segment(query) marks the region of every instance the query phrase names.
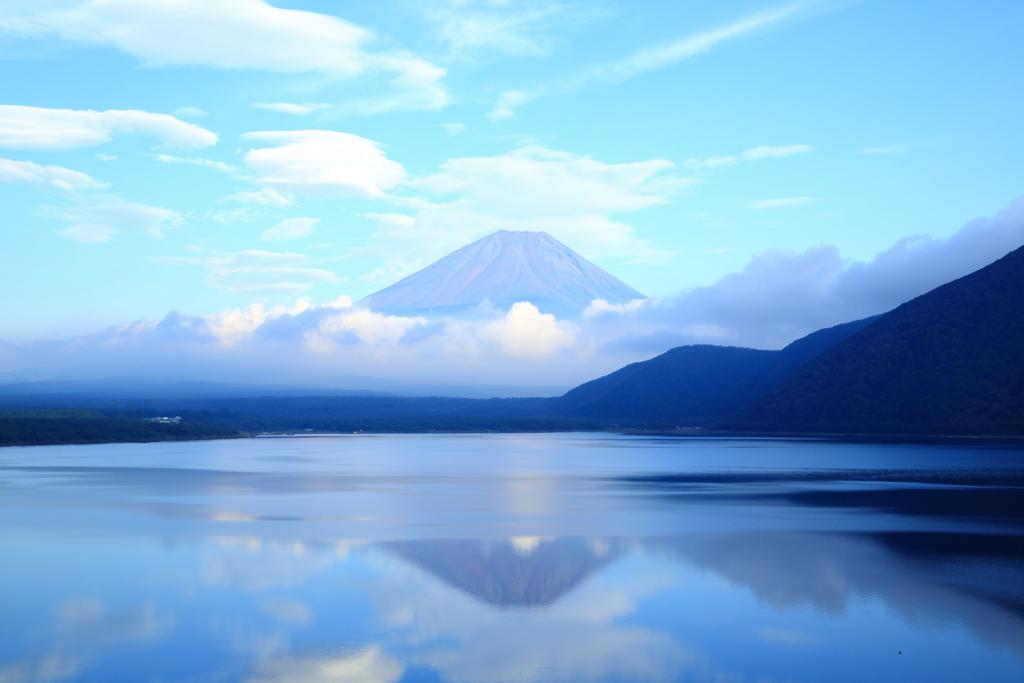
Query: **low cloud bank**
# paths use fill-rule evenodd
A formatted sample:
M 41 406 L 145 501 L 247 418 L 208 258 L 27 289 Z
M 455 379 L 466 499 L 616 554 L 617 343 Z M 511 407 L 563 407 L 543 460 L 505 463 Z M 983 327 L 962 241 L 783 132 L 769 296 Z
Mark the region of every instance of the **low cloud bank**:
M 618 328 L 622 334 L 608 342 L 610 349 L 651 353 L 684 343 L 710 343 L 775 349 L 817 329 L 885 312 L 936 287 L 977 270 L 1024 244 L 1024 198 L 1018 199 L 993 217 L 975 219 L 944 240 L 922 235 L 903 238 L 868 262 L 845 260 L 835 246 L 823 245 L 802 252 L 771 250 L 753 257 L 743 270 L 728 275 L 710 285 L 637 306 L 618 307 L 596 304 L 587 311 L 593 325 L 608 330 Z
M 10 378 L 33 379 L 124 377 L 368 388 L 379 382 L 430 385 L 496 385 L 565 388 L 681 344 L 702 343 L 777 348 L 816 329 L 887 311 L 903 302 L 986 265 L 1024 243 L 1024 197 L 992 217 L 972 221 L 949 238 L 907 237 L 869 261 L 847 261 L 834 246 L 820 246 L 801 252 L 774 250 L 755 256 L 744 269 L 705 286 L 665 298 L 614 305 L 596 300 L 578 320 L 561 320 L 524 301 L 500 311 L 483 304 L 472 318 L 394 316 L 354 305 L 348 296 L 318 304 L 303 299 L 290 306 L 269 307 L 258 304 L 207 315 L 169 314 L 159 321 L 141 321 L 80 337 L 23 344 L 0 344 L 0 370 Z

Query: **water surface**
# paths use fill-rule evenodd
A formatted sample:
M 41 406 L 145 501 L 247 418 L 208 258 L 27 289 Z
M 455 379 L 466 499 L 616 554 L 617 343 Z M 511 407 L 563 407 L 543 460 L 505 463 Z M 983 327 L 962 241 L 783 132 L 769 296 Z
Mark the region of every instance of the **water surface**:
M 48 681 L 289 683 L 447 681 L 452 683 L 698 681 L 1024 681 L 1024 449 L 1000 444 L 887 445 L 775 440 L 675 439 L 580 434 L 571 435 L 340 436 L 181 443 L 0 449 L 0 683 Z

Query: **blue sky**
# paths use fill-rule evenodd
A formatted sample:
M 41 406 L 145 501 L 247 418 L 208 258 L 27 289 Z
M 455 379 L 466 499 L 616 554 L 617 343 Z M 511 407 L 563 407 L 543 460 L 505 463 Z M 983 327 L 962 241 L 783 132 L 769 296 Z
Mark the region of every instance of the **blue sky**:
M 89 0 L 4 0 L 0 14 L 0 210 L 5 248 L 1 251 L 3 338 L 13 340 L 73 335 L 136 320 L 160 320 L 169 310 L 200 316 L 257 303 L 270 307 L 364 296 L 495 228 L 544 229 L 642 291 L 657 298 L 711 285 L 772 249 L 798 255 L 827 245 L 842 263 L 868 262 L 908 234 L 947 238 L 975 217 L 993 215 L 1022 194 L 1024 73 L 1019 35 L 1024 6 L 1016 2 L 615 2 L 465 0 L 352 2 Z

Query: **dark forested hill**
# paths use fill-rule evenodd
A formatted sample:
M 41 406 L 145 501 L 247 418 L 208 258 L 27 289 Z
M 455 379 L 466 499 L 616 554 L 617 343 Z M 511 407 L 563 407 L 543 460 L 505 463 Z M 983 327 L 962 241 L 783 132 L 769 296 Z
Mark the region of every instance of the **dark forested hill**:
M 861 329 L 873 320 L 869 318 L 818 331 L 794 342 L 780 351 L 702 345 L 678 347 L 650 360 L 632 364 L 601 378 L 586 383 L 568 392 L 559 402 L 558 409 L 564 414 L 579 417 L 622 420 L 636 423 L 681 426 L 713 426 L 748 406 L 751 401 L 790 377 L 809 360 L 830 349 Z
M 1024 247 L 980 270 L 940 287 L 896 308 L 807 365 L 789 380 L 756 400 L 735 424 L 741 428 L 773 431 L 914 434 L 1024 434 Z
M 238 436 L 237 429 L 205 424 L 188 422 L 167 424 L 138 418 L 111 416 L 89 410 L 0 410 L 0 446 L 103 443 L 120 442 L 143 442 L 230 438 Z

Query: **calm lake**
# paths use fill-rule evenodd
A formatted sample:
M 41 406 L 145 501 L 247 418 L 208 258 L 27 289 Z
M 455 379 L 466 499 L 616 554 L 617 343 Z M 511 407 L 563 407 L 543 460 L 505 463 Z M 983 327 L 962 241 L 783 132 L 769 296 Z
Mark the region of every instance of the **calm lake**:
M 782 440 L 671 439 L 593 434 L 267 437 L 235 441 L 0 449 L 0 683 L 75 681 L 117 682 L 392 683 L 399 681 L 503 682 L 779 681 L 1024 681 L 1024 447 L 995 444 L 882 445 Z

